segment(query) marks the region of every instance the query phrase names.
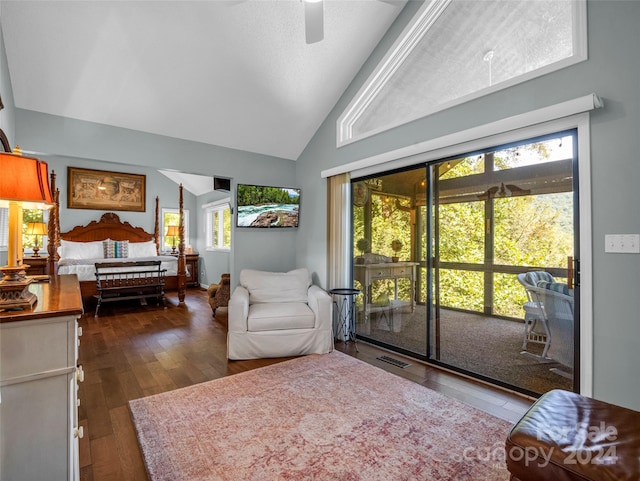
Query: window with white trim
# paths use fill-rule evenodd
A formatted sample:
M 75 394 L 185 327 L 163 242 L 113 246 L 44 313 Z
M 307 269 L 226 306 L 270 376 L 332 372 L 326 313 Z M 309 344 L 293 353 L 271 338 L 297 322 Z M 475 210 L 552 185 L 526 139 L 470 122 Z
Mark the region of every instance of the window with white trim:
M 25 253 L 31 253 L 36 242 L 38 243 L 38 247 L 43 255 L 46 250 L 47 244 L 47 235 L 34 236 L 27 233 L 26 229 L 29 222 L 43 222 L 48 225 L 48 210 L 32 209 L 24 209 L 23 212 L 22 243 Z M 8 208 L 2 207 L 0 210 L 0 251 L 6 251 L 8 248 Z
M 205 212 L 206 246 L 206 250 L 230 251 L 231 247 L 231 217 L 230 198 L 226 198 L 218 201 L 203 205 Z
M 166 208 L 162 208 L 160 250 L 165 253 L 173 251 L 174 245 L 176 251 L 179 244 L 179 237 L 175 236 L 167 236 L 167 233 L 170 226 L 175 227 L 179 226 L 180 213 L 179 209 Z M 186 246 L 190 245 L 189 238 L 189 213 L 188 209 L 183 209 L 184 227 L 184 233 L 185 237 L 184 242 Z
M 344 111 L 337 121 L 337 145 L 342 146 L 443 110 L 549 73 L 587 59 L 586 0 L 492 0 L 480 1 L 458 0 L 426 0 L 415 16 Z

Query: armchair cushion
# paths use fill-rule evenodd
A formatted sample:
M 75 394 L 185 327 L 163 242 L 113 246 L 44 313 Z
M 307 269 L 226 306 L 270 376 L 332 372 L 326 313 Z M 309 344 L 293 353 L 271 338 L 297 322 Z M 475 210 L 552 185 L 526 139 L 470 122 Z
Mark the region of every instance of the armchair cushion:
M 536 286 L 544 289 L 548 289 L 565 295 L 573 295 L 573 290 L 569 290 L 568 285 L 564 283 L 554 282 L 538 281 Z
M 250 304 L 264 303 L 283 303 L 290 302 L 307 303 L 307 292 L 312 283 L 309 271 L 305 267 L 287 272 L 270 272 L 246 269 L 242 270 L 240 276 L 240 284 L 249 291 L 249 300 Z
M 252 332 L 291 329 L 313 329 L 315 322 L 315 317 L 313 311 L 304 303 L 264 303 L 251 305 L 249 312 L 247 330 Z

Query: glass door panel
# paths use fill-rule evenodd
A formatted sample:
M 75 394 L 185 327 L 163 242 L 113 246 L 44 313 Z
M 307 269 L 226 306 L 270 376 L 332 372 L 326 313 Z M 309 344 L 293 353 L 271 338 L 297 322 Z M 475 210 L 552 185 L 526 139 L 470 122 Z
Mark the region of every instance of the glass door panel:
M 575 240 L 573 172 L 575 163 L 575 133 L 563 133 L 553 137 L 529 141 L 463 158 L 438 162 L 429 166 L 431 201 L 431 263 L 433 315 L 430 319 L 429 360 L 528 393 L 542 393 L 554 388 L 573 389 L 573 360 L 567 361 L 566 350 L 574 351 L 574 344 L 568 345 L 566 339 L 573 340 L 577 331 L 574 326 L 569 336 L 555 332 L 557 314 L 545 308 L 543 297 L 551 307 L 556 303 L 543 292 L 526 291 L 519 278 L 531 271 L 542 271 L 552 282 L 545 285 L 546 290 L 566 291 L 562 314 L 565 328 L 575 325 L 573 310 L 574 291 L 570 271 L 573 265 Z M 565 352 L 553 358 L 552 344 Z
M 371 178 L 353 182 L 354 286 L 362 291 L 357 300 L 356 334 L 379 344 L 424 358 L 427 352 L 426 315 L 425 225 L 426 171 L 423 167 Z
M 578 336 L 576 302 L 580 287 L 573 284 L 573 268 L 578 245 L 575 200 L 576 131 L 571 131 L 383 174 L 352 181 L 353 251 L 354 286 L 362 291 L 357 300 L 356 335 L 370 342 L 430 362 L 527 393 L 538 394 L 554 388 L 574 389 L 575 345 Z M 527 293 L 523 282 L 525 278 L 534 283 Z

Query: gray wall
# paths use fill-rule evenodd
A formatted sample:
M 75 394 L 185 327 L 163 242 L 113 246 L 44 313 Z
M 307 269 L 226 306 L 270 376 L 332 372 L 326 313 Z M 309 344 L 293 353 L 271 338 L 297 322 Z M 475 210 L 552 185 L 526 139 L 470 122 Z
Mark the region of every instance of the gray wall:
M 215 175 L 232 178 L 232 199 L 234 195 L 236 183 L 295 186 L 295 162 L 288 160 L 199 143 L 66 118 L 20 109 L 15 109 L 16 142 L 42 159 L 48 161 L 58 174 L 62 206 L 66 206 L 66 167 L 71 166 L 147 174 L 147 215 L 129 213 L 120 217 L 136 225 L 153 227 L 153 212 L 150 205 L 158 194 L 161 207 L 177 207 L 177 187 L 155 170 L 160 169 L 176 170 L 177 165 L 181 172 L 211 176 Z M 247 267 L 269 270 L 287 270 L 295 266 L 295 251 L 297 231 L 264 231 L 256 229 L 232 229 L 233 251 L 228 255 L 204 251 L 203 213 L 200 204 L 190 194 L 185 196 L 185 207 L 190 209 L 190 233 L 192 245 L 197 246 L 204 268 L 199 282 L 206 284 L 218 281 L 222 272 L 230 272 L 234 285 L 241 269 Z M 62 207 L 61 212 L 61 228 L 65 231 L 69 226 L 85 223 L 92 211 L 71 210 L 69 215 Z
M 315 193 L 305 207 L 319 221 L 303 225 L 297 240 L 297 264 L 310 266 L 319 273 L 321 279 L 326 281 L 326 190 L 320 176 L 322 170 L 518 114 L 583 96 L 594 92 L 604 99 L 606 107 L 591 113 L 592 210 L 594 291 L 592 300 L 594 315 L 594 397 L 640 410 L 640 379 L 636 371 L 640 363 L 640 254 L 604 254 L 604 235 L 615 233 L 640 233 L 640 62 L 638 47 L 640 40 L 640 2 L 616 1 L 588 1 L 589 60 L 567 68 L 447 110 L 341 148 L 336 148 L 336 120 L 420 5 L 411 1 L 333 110 L 299 159 L 296 172 L 298 183 L 305 191 Z
M 0 24 L 0 97 L 4 105 L 4 109 L 0 111 L 0 129 L 4 132 L 8 139 L 11 146 L 14 147 L 15 117 L 15 112 L 12 87 L 8 70 L 6 55 L 2 33 L 2 27 Z M 7 251 L 0 251 L 0 265 L 7 265 Z

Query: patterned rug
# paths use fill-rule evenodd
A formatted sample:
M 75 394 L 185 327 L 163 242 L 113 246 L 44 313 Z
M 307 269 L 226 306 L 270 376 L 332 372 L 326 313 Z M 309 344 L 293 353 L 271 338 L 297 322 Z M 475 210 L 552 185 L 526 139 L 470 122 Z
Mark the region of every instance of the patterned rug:
M 509 477 L 504 461 L 504 442 L 510 428 L 509 423 L 453 399 L 334 350 L 331 354 L 303 357 L 169 392 L 130 401 L 130 409 L 151 481 L 210 480 L 244 481 L 315 480 L 373 481 L 406 480 L 506 481 Z

